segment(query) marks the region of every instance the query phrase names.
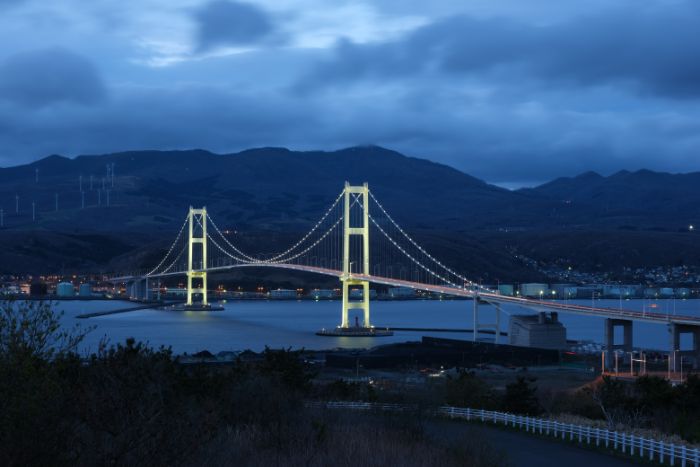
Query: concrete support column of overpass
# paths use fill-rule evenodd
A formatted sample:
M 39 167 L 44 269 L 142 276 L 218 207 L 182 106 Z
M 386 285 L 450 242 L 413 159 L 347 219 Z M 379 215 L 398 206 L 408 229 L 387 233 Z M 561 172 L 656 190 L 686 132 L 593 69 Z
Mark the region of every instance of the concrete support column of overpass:
M 136 279 L 131 284 L 131 289 L 130 298 L 136 300 L 140 299 L 140 281 Z
M 494 343 L 497 344 L 500 336 L 501 309 L 500 304 L 492 304 L 495 308 L 495 323 L 481 323 L 479 319 L 479 310 L 480 300 L 477 293 L 473 301 L 473 342 L 477 341 L 479 331 L 484 330 L 492 330 L 495 336 Z
M 604 323 L 605 329 L 606 368 L 611 369 L 614 364 L 614 351 L 617 349 L 621 349 L 625 352 L 631 352 L 633 348 L 633 324 L 632 320 L 606 318 Z M 623 326 L 623 344 L 615 344 L 615 327 Z
M 669 323 L 669 329 L 671 337 L 671 362 L 673 367 L 673 371 L 676 372 L 680 370 L 681 362 L 681 357 L 691 357 L 693 362 L 693 368 L 696 369 L 700 367 L 700 326 L 694 325 L 674 323 Z M 692 349 L 688 350 L 680 350 L 680 342 L 681 334 L 692 334 Z

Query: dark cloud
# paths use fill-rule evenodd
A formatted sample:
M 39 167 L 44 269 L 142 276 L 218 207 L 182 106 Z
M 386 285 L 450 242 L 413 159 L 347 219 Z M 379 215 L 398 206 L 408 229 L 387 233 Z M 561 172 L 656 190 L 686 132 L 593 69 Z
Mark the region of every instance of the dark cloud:
M 222 152 L 254 146 L 279 145 L 288 144 L 294 146 L 300 144 L 300 138 L 316 139 L 318 135 L 312 129 L 318 127 L 317 115 L 322 115 L 311 103 L 304 107 L 282 95 L 272 93 L 267 95 L 238 93 L 213 87 L 191 85 L 168 88 L 134 87 L 114 91 L 107 102 L 96 107 L 74 106 L 62 106 L 46 107 L 42 112 L 18 111 L 12 106 L 0 101 L 0 166 L 12 165 L 54 153 L 69 155 L 92 154 L 123 150 L 182 148 L 201 148 Z
M 403 78 L 436 71 L 440 72 L 474 76 L 479 75 L 502 81 L 536 80 L 547 85 L 580 86 L 613 85 L 630 87 L 634 91 L 675 98 L 700 97 L 700 8 L 689 2 L 655 9 L 617 10 L 598 16 L 586 16 L 545 26 L 522 23 L 509 19 L 478 19 L 464 16 L 448 18 L 428 25 L 398 40 L 377 44 L 356 44 L 346 41 L 339 44 L 332 59 L 320 65 L 304 82 L 303 88 L 370 78 Z
M 271 19 L 265 11 L 252 4 L 223 0 L 216 0 L 206 4 L 195 13 L 198 28 L 197 35 L 198 46 L 200 50 L 204 50 L 220 46 L 240 46 L 256 43 L 268 37 L 273 31 L 273 24 Z
M 287 47 L 276 47 L 282 30 L 268 13 L 245 3 L 211 2 L 185 18 L 196 20 L 199 54 L 188 55 L 180 33 L 171 35 L 176 20 L 164 14 L 165 33 L 148 28 L 138 32 L 135 49 L 124 49 L 123 37 L 93 36 L 93 41 L 84 40 L 86 22 L 65 35 L 33 25 L 21 38 L 21 30 L 1 27 L 27 20 L 25 14 L 0 16 L 0 36 L 17 38 L 26 46 L 59 42 L 96 60 L 109 84 L 109 99 L 99 74 L 87 60 L 64 50 L 46 50 L 15 55 L 0 64 L 0 165 L 21 163 L 53 153 L 72 155 L 134 149 L 202 148 L 224 152 L 269 145 L 303 149 L 332 149 L 359 144 L 377 144 L 449 165 L 492 182 L 531 183 L 592 170 L 603 173 L 644 168 L 680 172 L 700 170 L 700 69 L 700 5 L 676 0 L 614 1 L 617 7 L 601 6 L 605 0 L 579 0 L 574 8 L 567 2 L 536 0 L 541 10 L 553 5 L 572 14 L 550 16 L 540 21 L 530 12 L 506 17 L 449 15 L 460 8 L 441 5 L 446 13 L 424 26 L 381 40 L 358 30 L 357 21 L 373 22 L 365 9 L 348 16 L 348 32 L 364 41 L 341 40 L 332 48 L 314 47 L 339 32 L 326 19 L 340 3 L 327 3 L 299 24 L 290 14 L 284 28 Z M 133 57 L 152 53 L 151 46 L 175 56 L 155 67 Z M 254 46 L 249 53 L 200 53 L 224 46 Z M 402 16 L 402 2 L 396 1 L 381 19 L 391 22 Z M 500 10 L 531 8 L 518 0 L 499 0 Z M 150 11 L 152 21 L 161 13 Z M 580 16 L 580 11 L 599 13 Z
M 89 60 L 68 50 L 53 48 L 15 54 L 6 59 L 0 66 L 0 98 L 28 107 L 37 108 L 60 102 L 69 102 L 88 105 L 97 103 L 105 97 L 106 91 L 99 73 Z

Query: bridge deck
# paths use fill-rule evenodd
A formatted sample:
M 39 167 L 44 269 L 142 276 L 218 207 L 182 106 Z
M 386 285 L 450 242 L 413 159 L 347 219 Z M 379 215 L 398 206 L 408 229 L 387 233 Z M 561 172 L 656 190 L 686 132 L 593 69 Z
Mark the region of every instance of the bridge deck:
M 553 311 L 587 316 L 659 323 L 674 323 L 700 326 L 700 316 L 680 315 L 669 315 L 661 313 L 647 312 L 638 312 L 630 310 L 588 306 L 566 303 L 507 296 L 495 293 L 479 291 L 478 293 L 470 289 L 440 285 L 434 285 L 372 275 L 353 274 L 351 278 L 389 286 L 404 287 L 452 296 L 472 298 L 476 295 L 481 299 L 489 303 L 513 305 L 535 311 Z M 252 263 L 248 264 L 238 264 L 206 268 L 207 272 L 211 273 L 246 267 L 269 267 L 314 273 L 342 278 L 343 271 L 313 266 L 272 263 Z M 111 281 L 119 283 L 145 279 L 146 276 L 124 276 L 111 279 Z M 147 278 L 159 278 L 183 275 L 185 271 L 178 271 L 161 274 L 153 274 Z

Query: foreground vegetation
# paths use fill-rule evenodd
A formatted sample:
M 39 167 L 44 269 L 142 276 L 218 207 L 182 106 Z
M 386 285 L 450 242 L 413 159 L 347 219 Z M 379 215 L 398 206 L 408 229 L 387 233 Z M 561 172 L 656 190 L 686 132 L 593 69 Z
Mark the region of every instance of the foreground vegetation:
M 547 416 L 572 414 L 600 421 L 610 427 L 651 428 L 700 442 L 700 379 L 693 377 L 675 388 L 659 378 L 641 378 L 631 384 L 605 378 L 573 391 L 546 392 L 538 389 L 536 380 L 523 374 L 499 391 L 469 370 L 419 386 L 390 388 L 340 380 L 321 384 L 297 352 L 267 349 L 259 358 L 233 365 L 180 364 L 168 348 L 153 349 L 132 340 L 115 346 L 102 345 L 90 358 L 81 358 L 76 351 L 86 330 L 60 328 L 59 317 L 47 303 L 3 303 L 0 307 L 0 465 L 278 465 L 322 466 L 329 465 L 503 465 L 504 457 L 474 436 L 436 436 L 431 428 L 430 409 L 441 404 Z M 314 409 L 305 405 L 306 400 L 360 400 L 410 403 L 414 410 L 398 414 L 355 414 Z
M 102 346 L 98 352 L 84 360 L 75 352 L 84 334 L 79 330 L 64 331 L 59 325 L 59 317 L 46 303 L 4 303 L 0 311 L 0 466 L 51 465 L 289 465 L 293 466 L 364 465 L 502 465 L 497 455 L 482 444 L 468 439 L 437 441 L 425 429 L 422 417 L 411 414 L 391 415 L 333 413 L 305 407 L 304 401 L 316 394 L 311 373 L 296 352 L 266 350 L 259 360 L 227 367 L 179 364 L 168 349 L 151 349 L 132 340 L 113 347 Z

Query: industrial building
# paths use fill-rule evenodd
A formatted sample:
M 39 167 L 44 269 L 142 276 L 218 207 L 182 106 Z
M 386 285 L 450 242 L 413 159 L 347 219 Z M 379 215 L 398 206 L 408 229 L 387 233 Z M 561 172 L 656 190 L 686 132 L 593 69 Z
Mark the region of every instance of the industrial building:
M 563 299 L 571 299 L 577 297 L 577 288 L 574 284 L 562 283 L 557 284 L 551 284 L 551 291 L 554 298 Z
M 642 285 L 631 285 L 613 284 L 608 285 L 602 285 L 602 296 L 608 298 L 631 298 L 636 297 L 640 295 L 642 291 Z
M 520 289 L 520 295 L 524 297 L 537 298 L 545 298 L 549 297 L 549 288 L 547 284 L 539 283 L 522 283 Z
M 690 296 L 690 289 L 688 288 L 676 288 L 675 291 L 675 297 L 678 298 L 689 298 Z
M 413 298 L 417 295 L 414 289 L 407 287 L 392 287 L 388 289 L 388 296 L 393 299 L 404 299 Z M 370 294 L 371 297 L 371 291 Z
M 269 295 L 271 299 L 297 299 L 297 291 L 290 289 L 277 289 L 269 291 Z
M 566 334 L 566 330 L 562 323 L 558 321 L 558 315 L 555 311 L 548 315 L 544 312 L 541 312 L 537 315 L 515 315 L 511 316 L 509 328 L 509 344 L 519 346 L 549 349 L 567 349 Z
M 354 299 L 362 299 L 363 297 L 363 290 L 359 288 L 355 289 L 351 289 L 349 298 Z M 377 291 L 374 289 L 370 289 L 370 299 L 375 299 L 377 296 Z
M 57 285 L 56 290 L 56 295 L 59 297 L 71 297 L 75 296 L 75 290 L 73 284 L 68 282 L 62 282 Z
M 91 297 L 92 295 L 92 288 L 91 284 L 87 283 L 80 284 L 79 291 L 78 295 L 81 297 Z
M 511 284 L 499 284 L 497 288 L 498 288 L 498 292 L 500 295 L 509 296 L 513 296 L 514 294 L 514 286 Z
M 336 292 L 332 289 L 313 289 L 309 294 L 309 296 L 316 300 L 325 299 L 332 299 L 336 297 Z

